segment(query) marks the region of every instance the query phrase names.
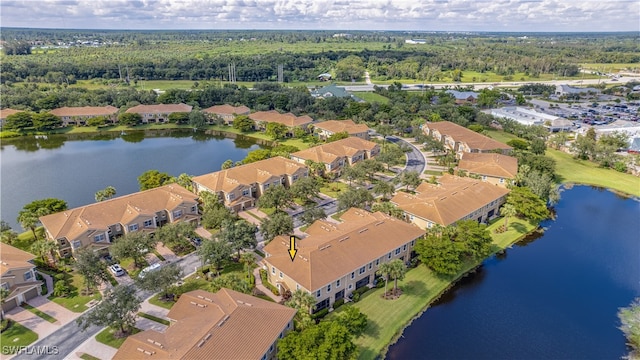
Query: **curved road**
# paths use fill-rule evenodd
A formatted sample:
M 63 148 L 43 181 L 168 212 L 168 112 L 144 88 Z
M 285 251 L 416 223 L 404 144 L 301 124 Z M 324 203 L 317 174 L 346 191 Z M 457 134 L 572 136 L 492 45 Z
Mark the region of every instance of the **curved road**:
M 391 142 L 398 144 L 403 143 L 407 146 L 413 151 L 407 153 L 407 163 L 405 168 L 402 172 L 413 171 L 422 174 L 426 168 L 426 159 L 423 153 L 419 151 L 417 147 L 409 142 L 397 137 L 393 136 L 388 136 L 386 139 Z

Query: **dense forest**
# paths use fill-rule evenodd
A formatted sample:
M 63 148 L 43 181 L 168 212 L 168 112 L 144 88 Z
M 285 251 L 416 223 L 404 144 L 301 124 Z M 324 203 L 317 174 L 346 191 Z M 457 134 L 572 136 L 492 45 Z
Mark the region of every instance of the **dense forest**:
M 490 72 L 503 76 L 521 73 L 534 78 L 542 74 L 555 74 L 559 76 L 574 76 L 579 73 L 579 63 L 640 63 L 640 47 L 637 33 L 585 34 L 498 34 L 374 32 L 354 32 L 347 34 L 324 31 L 88 31 L 30 29 L 2 29 L 0 38 L 3 42 L 1 82 L 56 82 L 70 84 L 81 79 L 127 79 L 133 82 L 141 80 L 228 80 L 230 64 L 235 64 L 235 77 L 239 82 L 276 81 L 278 64 L 282 64 L 284 82 L 304 82 L 316 79 L 318 74 L 331 71 L 339 81 L 361 80 L 366 68 L 376 80 L 392 80 L 409 79 L 437 81 L 444 77 L 459 80 L 461 71 Z M 405 44 L 406 39 L 424 38 L 424 44 Z M 32 45 L 31 51 L 25 51 L 25 44 Z

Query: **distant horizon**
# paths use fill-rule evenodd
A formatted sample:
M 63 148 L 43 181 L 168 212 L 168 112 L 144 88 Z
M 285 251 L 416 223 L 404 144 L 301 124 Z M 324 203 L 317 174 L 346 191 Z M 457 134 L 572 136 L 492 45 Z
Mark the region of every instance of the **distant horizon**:
M 362 31 L 479 32 L 536 33 L 629 32 L 639 31 L 640 1 L 635 0 L 446 0 L 208 0 L 3 0 L 0 4 L 0 24 L 8 28 L 29 28 L 66 29 L 147 31 L 156 30 L 294 30 Z

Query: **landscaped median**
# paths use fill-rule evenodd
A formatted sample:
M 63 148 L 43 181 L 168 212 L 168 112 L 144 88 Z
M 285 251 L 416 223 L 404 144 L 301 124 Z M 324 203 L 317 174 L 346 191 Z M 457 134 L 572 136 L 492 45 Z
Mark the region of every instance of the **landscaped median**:
M 470 262 L 466 264 L 457 275 L 446 277 L 439 277 L 424 265 L 409 270 L 399 285 L 403 292 L 399 299 L 393 300 L 384 300 L 381 296 L 385 289 L 374 289 L 364 294 L 360 301 L 354 304 L 361 312 L 367 315 L 368 319 L 367 327 L 363 335 L 355 340 L 359 348 L 359 359 L 374 359 L 379 357 L 409 323 L 414 318 L 422 313 L 435 300 L 455 282 L 479 264 Z M 487 227 L 491 234 L 496 251 L 503 250 L 533 231 L 537 226 L 523 220 L 515 218 L 510 218 L 507 231 L 498 234 L 493 231 L 505 222 L 502 218 Z M 332 315 L 340 312 L 339 308 Z

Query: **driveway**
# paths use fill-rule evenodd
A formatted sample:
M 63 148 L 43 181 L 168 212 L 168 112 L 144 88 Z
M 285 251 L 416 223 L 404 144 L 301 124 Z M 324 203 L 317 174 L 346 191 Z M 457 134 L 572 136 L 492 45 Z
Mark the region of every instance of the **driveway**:
M 7 313 L 7 317 L 17 322 L 38 334 L 39 340 L 55 332 L 63 326 L 79 317 L 80 313 L 74 313 L 42 296 L 39 296 L 28 301 L 27 303 L 37 309 L 53 317 L 58 321 L 51 323 L 39 317 L 26 309 L 19 307 L 13 309 Z
M 98 342 L 95 338 L 95 336 L 92 336 L 83 343 L 64 359 L 71 360 L 82 360 L 81 356 L 84 354 L 88 354 L 94 357 L 105 360 L 113 358 L 113 357 L 117 351 L 117 349 L 107 345 Z

